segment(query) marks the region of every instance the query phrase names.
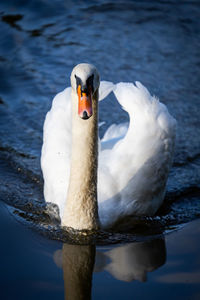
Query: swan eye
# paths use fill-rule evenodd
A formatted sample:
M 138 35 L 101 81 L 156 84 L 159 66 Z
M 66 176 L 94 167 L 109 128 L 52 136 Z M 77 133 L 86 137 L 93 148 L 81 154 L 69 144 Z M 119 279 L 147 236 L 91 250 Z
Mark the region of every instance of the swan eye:
M 94 88 L 93 84 L 94 78 L 94 74 L 93 74 L 87 79 L 86 83 L 87 87 L 91 87 L 92 91 L 93 92 L 94 92 Z
M 76 75 L 75 74 L 76 84 L 76 88 L 77 90 L 79 85 L 82 86 L 82 80 Z

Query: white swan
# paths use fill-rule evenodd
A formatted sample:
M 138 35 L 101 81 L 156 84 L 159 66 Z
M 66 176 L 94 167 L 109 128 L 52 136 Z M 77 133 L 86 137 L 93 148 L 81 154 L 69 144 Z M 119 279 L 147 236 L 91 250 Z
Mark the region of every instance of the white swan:
M 176 121 L 169 113 L 165 105 L 159 102 L 157 98 L 151 96 L 147 89 L 138 81 L 135 85 L 131 83 L 119 83 L 115 85 L 110 82 L 99 82 L 99 74 L 95 67 L 89 64 L 79 64 L 73 70 L 71 76 L 71 86 L 55 96 L 51 110 L 47 113 L 44 125 L 44 137 L 42 151 L 41 163 L 44 179 L 44 195 L 46 201 L 55 203 L 59 206 L 62 225 L 72 227 L 76 229 L 94 229 L 100 227 L 109 227 L 122 217 L 129 215 L 153 215 L 163 202 L 167 178 L 173 157 L 176 126 Z M 112 90 L 122 107 L 128 112 L 130 120 L 129 124 L 112 125 L 106 132 L 98 147 L 98 101 L 107 96 Z M 98 185 L 97 182 L 97 164 L 98 166 Z

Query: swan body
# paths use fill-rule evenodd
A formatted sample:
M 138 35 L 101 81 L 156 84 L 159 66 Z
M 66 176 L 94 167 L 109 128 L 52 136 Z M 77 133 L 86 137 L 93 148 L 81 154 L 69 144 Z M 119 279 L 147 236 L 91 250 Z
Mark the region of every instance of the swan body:
M 53 100 L 52 106 L 45 119 L 41 162 L 44 179 L 44 194 L 46 202 L 56 203 L 59 207 L 62 224 L 77 229 L 91 229 L 101 227 L 110 227 L 118 220 L 128 215 L 153 215 L 163 202 L 167 180 L 173 157 L 175 139 L 176 121 L 169 113 L 165 105 L 159 102 L 157 98 L 153 97 L 141 83 L 122 83 L 114 84 L 110 82 L 101 82 L 99 87 L 99 74 L 94 66 L 86 64 L 80 64 L 73 69 L 71 79 L 72 86 L 57 94 Z M 98 99 L 103 100 L 112 90 L 121 106 L 129 115 L 129 123 L 113 125 L 106 131 L 102 140 L 98 139 Z M 90 78 L 92 73 L 94 88 L 92 97 L 93 115 L 86 120 L 78 114 L 77 78 L 81 78 L 83 84 Z

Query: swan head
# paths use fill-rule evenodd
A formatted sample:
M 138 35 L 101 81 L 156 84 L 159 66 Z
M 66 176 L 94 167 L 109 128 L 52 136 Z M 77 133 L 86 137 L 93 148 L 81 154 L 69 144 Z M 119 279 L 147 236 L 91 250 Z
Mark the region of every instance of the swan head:
M 85 63 L 81 63 L 74 67 L 71 74 L 71 85 L 73 90 L 78 96 L 78 113 L 81 118 L 85 120 L 89 119 L 92 115 L 92 101 L 94 101 L 93 96 L 95 94 L 99 87 L 100 83 L 100 78 L 99 74 L 97 70 L 93 65 Z

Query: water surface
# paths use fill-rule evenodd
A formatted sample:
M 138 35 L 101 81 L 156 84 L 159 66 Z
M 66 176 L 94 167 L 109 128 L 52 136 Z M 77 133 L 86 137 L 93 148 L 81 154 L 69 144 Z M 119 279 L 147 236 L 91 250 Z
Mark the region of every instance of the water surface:
M 48 239 L 26 227 L 13 218 L 5 204 L 0 203 L 0 226 L 7 229 L 0 231 L 1 244 L 0 253 L 0 259 L 1 269 L 0 278 L 1 296 L 3 300 L 19 299 L 82 299 L 105 299 L 199 299 L 200 291 L 200 250 L 199 246 L 200 230 L 200 224 L 199 220 L 186 225 L 182 229 L 169 234 L 164 237 L 143 242 L 120 244 L 114 246 L 74 245 Z
M 1 231 L 3 244 L 5 248 L 2 257 L 4 269 L 4 284 L 5 298 L 27 299 L 26 286 L 32 287 L 32 297 L 44 298 L 42 293 L 53 291 L 48 297 L 63 297 L 62 270 L 57 267 L 52 258 L 53 252 L 62 248 L 61 241 L 72 242 L 74 238 L 62 232 L 56 221 L 51 219 L 46 212 L 42 190 L 43 184 L 40 167 L 40 154 L 42 143 L 42 128 L 45 115 L 50 107 L 53 96 L 69 85 L 69 76 L 74 65 L 81 62 L 91 62 L 99 69 L 102 79 L 115 82 L 139 80 L 168 107 L 170 112 L 178 121 L 176 149 L 174 163 L 169 177 L 165 203 L 154 218 L 135 219 L 125 223 L 123 227 L 116 228 L 115 232 L 103 232 L 99 235 L 80 242 L 91 245 L 87 251 L 94 251 L 95 245 L 106 248 L 96 248 L 96 261 L 101 263 L 94 269 L 93 282 L 92 293 L 95 299 L 117 297 L 122 298 L 125 292 L 131 290 L 137 299 L 141 294 L 145 299 L 151 292 L 152 298 L 163 295 L 167 297 L 166 291 L 172 281 L 178 291 L 182 290 L 185 299 L 195 299 L 197 290 L 199 270 L 197 265 L 186 263 L 186 258 L 181 256 L 181 250 L 176 255 L 176 247 L 169 246 L 171 250 L 169 258 L 163 254 L 163 244 L 165 239 L 173 240 L 174 233 L 166 238 L 166 234 L 195 219 L 200 217 L 200 143 L 199 92 L 200 6 L 199 1 L 126 1 L 50 1 L 38 0 L 30 1 L 1 1 L 0 8 L 1 39 L 0 46 L 0 197 L 3 207 L 7 205 L 10 215 L 3 213 L 5 231 Z M 139 274 L 116 274 L 113 270 L 121 268 L 106 262 L 114 260 L 123 250 L 119 247 L 125 247 L 124 253 L 135 253 L 133 242 L 142 243 L 139 247 L 146 249 L 161 247 L 160 257 L 154 266 L 150 265 Z M 106 122 L 100 129 L 100 137 L 111 123 L 127 122 L 128 118 L 125 112 L 121 114 L 119 106 L 112 95 L 100 104 L 100 121 Z M 183 287 L 182 280 L 189 281 L 183 275 L 191 270 L 194 281 Z M 180 264 L 172 262 L 173 268 L 167 267 L 171 257 L 178 255 Z M 50 279 L 42 281 L 40 275 L 45 269 Z M 194 257 L 198 257 L 198 248 L 194 241 Z M 19 231 L 13 224 L 16 220 L 22 224 Z M 31 279 L 25 282 L 27 269 Z M 12 259 L 3 260 L 10 252 Z M 149 277 L 151 282 L 139 283 Z M 182 268 L 184 274 L 176 279 L 177 272 L 182 274 Z M 135 278 L 134 285 L 126 283 Z M 26 259 L 26 254 L 28 248 L 31 255 Z M 106 284 L 110 294 L 105 295 Z M 124 266 L 128 270 L 129 258 Z M 15 287 L 19 293 L 14 296 Z M 7 278 L 12 278 L 12 285 Z M 34 251 L 38 252 L 34 259 Z M 8 289 L 11 284 L 14 289 Z M 119 244 L 115 247 L 109 245 Z M 171 272 L 169 277 L 167 269 Z

